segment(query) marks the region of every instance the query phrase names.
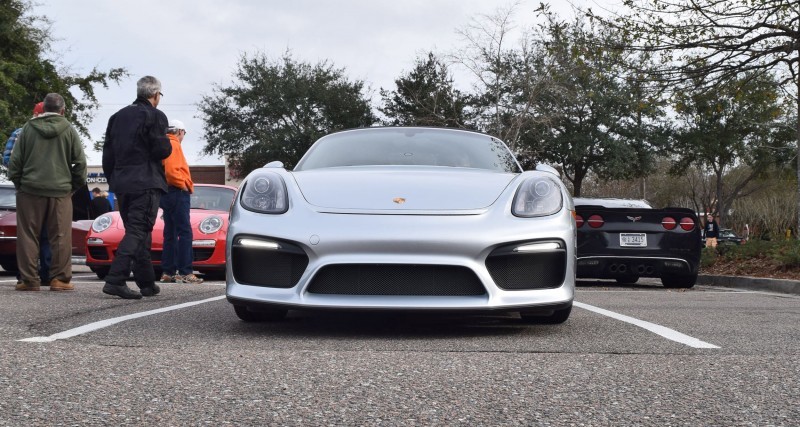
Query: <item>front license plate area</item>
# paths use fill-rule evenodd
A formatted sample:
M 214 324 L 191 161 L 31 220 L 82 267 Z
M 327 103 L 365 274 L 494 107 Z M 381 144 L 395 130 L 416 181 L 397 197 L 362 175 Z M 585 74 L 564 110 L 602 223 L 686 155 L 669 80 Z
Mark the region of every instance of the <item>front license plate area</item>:
M 647 247 L 647 237 L 645 233 L 620 233 L 620 247 Z

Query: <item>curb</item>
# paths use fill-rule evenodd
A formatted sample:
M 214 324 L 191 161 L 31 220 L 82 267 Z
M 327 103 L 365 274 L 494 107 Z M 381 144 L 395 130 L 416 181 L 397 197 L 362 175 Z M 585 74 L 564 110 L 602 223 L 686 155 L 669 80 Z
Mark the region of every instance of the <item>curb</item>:
M 725 287 L 758 291 L 765 291 L 789 294 L 800 295 L 800 281 L 792 280 L 735 276 L 721 276 L 703 275 L 699 275 L 696 283 L 701 285 Z

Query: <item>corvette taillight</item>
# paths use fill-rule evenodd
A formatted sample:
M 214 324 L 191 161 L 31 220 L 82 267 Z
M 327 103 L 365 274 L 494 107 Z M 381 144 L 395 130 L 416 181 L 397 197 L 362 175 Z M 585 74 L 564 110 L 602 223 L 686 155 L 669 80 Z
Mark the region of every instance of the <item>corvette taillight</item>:
M 676 228 L 677 224 L 676 220 L 674 218 L 668 217 L 664 217 L 662 220 L 662 226 L 667 230 L 672 230 Z
M 681 228 L 686 231 L 690 231 L 694 229 L 695 225 L 695 223 L 693 219 L 688 217 L 686 217 L 681 220 L 680 225 Z
M 594 228 L 598 228 L 604 225 L 604 221 L 602 217 L 599 215 L 591 215 L 587 221 L 590 227 Z
M 580 215 L 575 215 L 575 217 L 576 227 L 579 228 L 583 226 L 584 224 L 584 220 L 582 216 Z

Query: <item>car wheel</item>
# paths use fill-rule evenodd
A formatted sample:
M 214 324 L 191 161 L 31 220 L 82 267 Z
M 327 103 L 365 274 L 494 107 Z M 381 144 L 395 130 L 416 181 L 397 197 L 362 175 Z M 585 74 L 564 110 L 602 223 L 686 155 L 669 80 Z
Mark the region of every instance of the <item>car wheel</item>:
M 520 312 L 520 316 L 523 322 L 531 324 L 558 324 L 563 323 L 570 317 L 572 306 L 570 303 L 570 306 L 562 309 L 554 310 L 552 314 L 543 315 L 539 312 Z
M 244 306 L 238 305 L 234 305 L 234 309 L 237 316 L 242 320 L 246 322 L 258 322 L 282 320 L 287 314 L 289 310 L 283 309 L 269 309 L 261 311 L 253 311 Z
M 13 273 L 17 273 L 18 271 L 17 263 L 3 262 L 0 266 L 1 267 L 6 271 Z
M 104 279 L 107 275 L 109 273 L 110 267 L 90 267 L 91 271 L 95 273 L 100 280 Z
M 664 287 L 669 288 L 691 288 L 695 285 L 697 278 L 697 274 L 689 276 L 666 276 L 661 278 L 661 281 Z
M 618 284 L 634 284 L 639 280 L 639 276 L 632 275 L 630 276 L 625 276 L 617 277 L 615 278 Z
M 206 280 L 226 280 L 226 275 L 225 270 L 197 270 L 202 274 Z

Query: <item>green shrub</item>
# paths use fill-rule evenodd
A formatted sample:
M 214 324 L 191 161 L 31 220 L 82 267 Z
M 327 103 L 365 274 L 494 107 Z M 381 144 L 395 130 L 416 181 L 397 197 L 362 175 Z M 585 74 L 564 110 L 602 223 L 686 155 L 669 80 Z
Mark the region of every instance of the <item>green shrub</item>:
M 740 245 L 722 245 L 717 247 L 719 248 L 723 246 L 725 247 L 720 253 L 724 254 L 727 260 L 741 260 L 767 257 L 775 246 L 775 242 L 764 240 L 749 240 L 746 244 Z
M 800 241 L 794 239 L 775 242 L 769 254 L 771 258 L 778 262 L 780 266 L 785 268 L 800 267 Z
M 701 258 L 700 262 L 701 268 L 706 267 L 711 267 L 716 263 L 717 259 L 717 252 L 712 248 L 704 248 L 701 254 Z

